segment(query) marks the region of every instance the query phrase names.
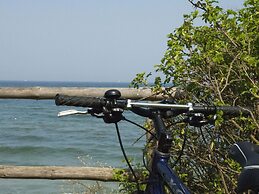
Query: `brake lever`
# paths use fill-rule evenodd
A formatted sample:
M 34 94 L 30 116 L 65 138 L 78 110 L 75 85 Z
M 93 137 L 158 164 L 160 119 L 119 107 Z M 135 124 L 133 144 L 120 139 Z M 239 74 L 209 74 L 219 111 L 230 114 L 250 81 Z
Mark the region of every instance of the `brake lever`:
M 198 113 L 196 113 L 194 114 L 193 115 L 188 117 L 188 122 L 191 126 L 198 127 L 205 126 L 203 125 L 210 124 L 214 124 L 217 117 L 216 116 L 215 114 L 212 118 L 209 118 L 205 115 Z
M 58 113 L 58 117 L 69 116 L 69 115 L 84 114 L 89 114 L 88 111 L 79 111 L 74 109 L 72 110 L 68 110 L 62 111 Z

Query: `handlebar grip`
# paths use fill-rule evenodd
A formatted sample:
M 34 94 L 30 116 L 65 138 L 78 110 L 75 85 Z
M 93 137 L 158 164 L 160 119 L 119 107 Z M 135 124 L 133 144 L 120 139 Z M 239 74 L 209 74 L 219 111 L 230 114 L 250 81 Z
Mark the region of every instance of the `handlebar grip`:
M 217 110 L 223 111 L 223 114 L 236 116 L 241 115 L 243 115 L 247 116 L 251 114 L 250 113 L 249 109 L 243 108 L 236 106 L 220 106 L 216 108 L 218 109 Z
M 246 115 L 246 116 L 250 114 L 250 113 L 249 109 L 242 108 L 237 106 L 194 106 L 193 108 L 194 112 L 197 112 L 207 114 L 214 114 L 218 111 L 223 111 L 223 114 L 226 115 L 236 116 L 241 115 Z
M 58 106 L 62 105 L 65 106 L 71 106 L 82 107 L 99 108 L 103 107 L 106 103 L 106 102 L 104 98 L 90 97 L 81 97 L 69 96 L 57 94 L 55 97 L 55 104 Z

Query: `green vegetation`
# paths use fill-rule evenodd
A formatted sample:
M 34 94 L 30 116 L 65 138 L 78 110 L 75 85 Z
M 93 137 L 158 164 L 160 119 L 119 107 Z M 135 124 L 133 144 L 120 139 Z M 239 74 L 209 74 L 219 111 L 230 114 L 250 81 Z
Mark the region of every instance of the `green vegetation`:
M 243 9 L 237 10 L 224 10 L 213 0 L 202 0 L 198 1 L 188 0 L 194 7 L 194 11 L 188 15 L 184 15 L 184 23 L 178 28 L 168 35 L 167 50 L 162 58 L 161 63 L 155 66 L 155 71 L 164 75 L 155 79 L 154 90 L 166 93 L 170 95 L 169 90 L 162 90 L 162 86 L 166 84 L 171 84 L 184 90 L 187 94 L 184 99 L 179 100 L 183 103 L 188 102 L 202 103 L 214 105 L 234 105 L 244 107 L 253 107 L 250 118 L 242 117 L 224 120 L 220 112 L 215 127 L 208 126 L 202 129 L 197 129 L 189 128 L 182 130 L 186 127 L 182 124 L 173 127 L 172 131 L 174 139 L 174 144 L 172 152 L 175 159 L 181 150 L 184 134 L 187 133 L 187 141 L 183 156 L 179 164 L 175 168 L 180 175 L 191 190 L 196 193 L 233 193 L 236 186 L 237 176 L 241 168 L 228 157 L 228 153 L 229 146 L 235 142 L 246 140 L 258 143 L 259 139 L 258 133 L 259 129 L 258 116 L 256 109 L 259 98 L 259 0 L 245 0 Z M 132 83 L 136 87 L 143 84 L 147 85 L 149 79 L 152 73 L 139 73 Z M 171 121 L 167 121 L 170 126 Z
M 134 178 L 129 170 L 123 169 L 117 169 L 119 170 L 114 170 L 114 179 L 120 182 L 119 187 L 119 192 L 122 193 L 131 193 L 135 191 L 137 191 L 137 187 L 136 182 L 132 181 L 134 180 Z M 130 161 L 131 165 L 134 166 L 134 170 L 136 174 L 139 179 L 138 181 L 139 181 L 140 190 L 144 190 L 146 185 L 145 184 L 141 184 L 141 181 L 145 180 L 147 178 L 148 174 L 147 170 L 145 168 L 144 170 L 138 162 L 135 166 L 131 160 Z

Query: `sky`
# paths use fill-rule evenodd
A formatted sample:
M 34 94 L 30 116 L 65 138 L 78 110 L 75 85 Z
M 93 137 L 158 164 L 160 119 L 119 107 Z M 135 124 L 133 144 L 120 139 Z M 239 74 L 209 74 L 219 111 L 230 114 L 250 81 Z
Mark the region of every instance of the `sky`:
M 193 10 L 192 5 L 186 0 L 40 0 L 0 0 L 0 80 L 59 81 L 80 81 L 103 82 L 130 82 L 137 73 L 154 71 L 154 65 L 159 63 L 167 47 L 167 35 L 182 24 L 183 20 L 183 15 Z M 238 9 L 242 7 L 243 0 L 220 0 L 220 5 L 225 8 Z

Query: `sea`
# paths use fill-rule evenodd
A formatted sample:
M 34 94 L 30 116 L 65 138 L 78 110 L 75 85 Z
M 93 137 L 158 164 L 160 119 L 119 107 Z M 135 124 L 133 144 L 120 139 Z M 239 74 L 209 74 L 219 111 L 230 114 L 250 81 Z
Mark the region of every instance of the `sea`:
M 0 99 L 0 165 L 35 166 L 88 166 L 125 168 L 126 166 L 118 141 L 114 124 L 110 124 L 104 123 L 102 119 L 95 118 L 88 115 L 76 115 L 64 117 L 57 117 L 58 112 L 72 108 L 70 107 L 56 106 L 53 100 L 10 99 Z M 0 194 L 43 194 L 106 193 L 117 193 L 119 185 L 116 183 L 108 183 L 92 181 L 70 180 L 0 179 Z M 129 158 L 135 163 L 141 163 L 142 159 L 142 152 L 145 142 L 145 137 L 138 140 L 145 132 L 131 124 L 121 121 L 119 125 L 124 147 Z M 116 87 L 128 87 L 130 83 L 111 82 L 113 83 L 95 82 L 46 82 L 24 81 L 0 81 L 0 87 L 32 87 L 36 86 L 47 87 L 107 87 L 111 88 Z M 142 125 L 146 120 L 127 111 L 123 113 L 125 117 Z M 98 188 L 96 192 L 94 188 Z

